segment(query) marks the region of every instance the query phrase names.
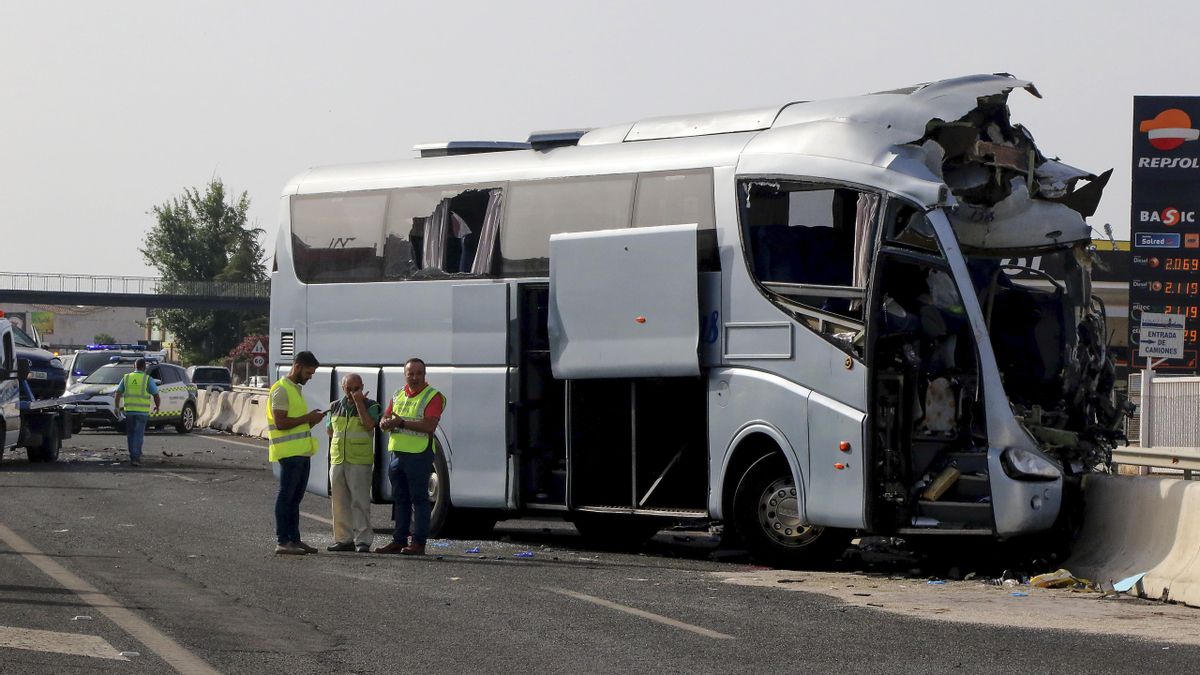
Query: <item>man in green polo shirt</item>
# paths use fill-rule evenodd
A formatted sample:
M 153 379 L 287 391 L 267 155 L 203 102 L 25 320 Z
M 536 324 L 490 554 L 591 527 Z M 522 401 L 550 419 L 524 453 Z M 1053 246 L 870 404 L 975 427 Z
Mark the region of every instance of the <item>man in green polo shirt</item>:
M 370 521 L 371 487 L 375 449 L 374 431 L 382 415 L 380 403 L 365 396 L 363 379 L 358 374 L 347 374 L 341 381 L 343 397 L 331 405 L 327 430 L 330 446 L 330 480 L 334 543 L 326 550 L 369 552 L 373 537 Z

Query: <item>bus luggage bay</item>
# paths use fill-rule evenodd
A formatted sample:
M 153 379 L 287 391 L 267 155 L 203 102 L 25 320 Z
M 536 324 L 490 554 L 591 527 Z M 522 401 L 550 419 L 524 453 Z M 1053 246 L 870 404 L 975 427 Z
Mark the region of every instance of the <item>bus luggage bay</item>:
M 1107 179 L 1043 156 L 1026 130 L 1010 122 L 1006 97 L 1017 88 L 1038 95 L 1031 84 L 1005 75 L 979 75 L 856 97 L 734 112 L 651 119 L 606 128 L 533 134 L 527 143 L 455 143 L 422 147 L 421 159 L 310 170 L 291 181 L 283 194 L 271 300 L 271 365 L 281 375 L 297 351 L 312 350 L 324 365 L 303 391 L 312 407 L 327 407 L 341 376 L 355 372 L 381 400 L 403 385 L 402 364 L 412 355 L 427 361 L 429 382 L 448 395 L 431 485 L 435 533 L 487 529 L 499 518 L 559 511 L 588 536 L 637 540 L 681 518 L 720 522 L 762 562 L 800 566 L 838 553 L 854 531 L 903 534 L 946 533 L 1011 538 L 1070 525 L 1077 511 L 1082 474 L 1107 467 L 1127 405 L 1115 392 L 1103 306 L 1090 290 L 1091 241 L 1088 223 Z M 1062 278 L 1014 279 L 1004 259 L 1058 256 Z M 321 430 L 309 489 L 327 495 L 327 442 Z M 376 469 L 375 497 L 390 499 L 385 471 Z M 387 439 L 376 438 L 382 464 Z

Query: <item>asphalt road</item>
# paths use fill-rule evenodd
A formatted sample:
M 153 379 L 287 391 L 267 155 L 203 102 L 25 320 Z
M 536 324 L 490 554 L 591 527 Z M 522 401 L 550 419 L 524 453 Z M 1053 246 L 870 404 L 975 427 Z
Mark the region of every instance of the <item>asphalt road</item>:
M 67 441 L 59 464 L 29 464 L 22 452 L 6 454 L 0 472 L 0 673 L 140 672 L 319 673 L 426 672 L 837 672 L 841 673 L 1016 672 L 1093 673 L 1194 671 L 1200 649 L 1186 644 L 1075 632 L 1069 621 L 1034 630 L 994 625 L 986 616 L 975 624 L 930 620 L 843 602 L 822 593 L 723 582 L 722 577 L 756 572 L 739 553 L 722 551 L 704 534 L 663 533 L 639 552 L 589 551 L 570 525 L 557 521 L 507 521 L 486 541 L 434 540 L 425 558 L 323 552 L 330 539 L 327 499 L 307 495 L 301 531 L 322 553 L 302 557 L 273 555 L 273 482 L 262 441 L 207 434 L 182 436 L 171 431 L 148 434 L 144 468 L 121 466 L 123 436 L 90 431 Z M 376 506 L 373 517 L 380 545 L 390 528 L 386 506 Z M 862 579 L 855 570 L 834 573 L 836 579 Z

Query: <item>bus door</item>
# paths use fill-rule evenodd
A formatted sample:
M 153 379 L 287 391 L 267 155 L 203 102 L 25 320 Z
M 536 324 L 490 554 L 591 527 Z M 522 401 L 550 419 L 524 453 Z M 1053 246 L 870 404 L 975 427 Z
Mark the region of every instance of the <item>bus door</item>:
M 700 303 L 697 224 L 552 235 L 548 330 L 553 377 L 568 381 L 568 507 L 584 510 L 631 514 L 696 515 L 705 513 L 707 459 L 704 382 L 700 376 Z
M 448 407 L 439 426 L 449 445 L 448 462 L 451 504 L 457 508 L 503 509 L 516 506 L 509 501 L 508 404 L 509 370 L 508 366 L 510 286 L 503 283 L 456 284 L 451 290 L 451 361 L 454 365 L 447 382 L 427 376 L 430 383 L 441 390 L 447 387 Z

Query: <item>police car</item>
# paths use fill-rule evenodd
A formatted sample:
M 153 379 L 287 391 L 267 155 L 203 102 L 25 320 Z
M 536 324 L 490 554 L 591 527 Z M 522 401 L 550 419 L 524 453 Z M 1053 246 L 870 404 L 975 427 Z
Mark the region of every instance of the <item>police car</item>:
M 90 427 L 111 427 L 119 430 L 123 428 L 123 419 L 118 415 L 114 405 L 115 392 L 124 375 L 134 370 L 134 363 L 137 358 L 146 358 L 146 372 L 158 386 L 161 404 L 158 413 L 151 412 L 148 427 L 174 426 L 179 433 L 188 433 L 194 428 L 197 417 L 197 389 L 191 382 L 185 370 L 180 366 L 158 362 L 153 356 L 113 355 L 110 363 L 101 366 L 71 386 L 70 393 L 90 394 L 91 398 L 77 405 L 76 409 L 82 418 L 82 425 Z

